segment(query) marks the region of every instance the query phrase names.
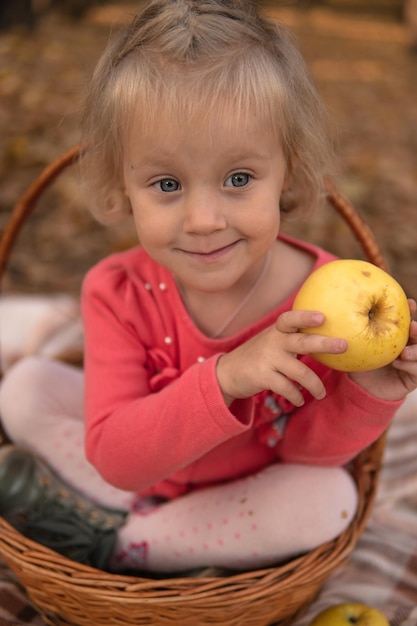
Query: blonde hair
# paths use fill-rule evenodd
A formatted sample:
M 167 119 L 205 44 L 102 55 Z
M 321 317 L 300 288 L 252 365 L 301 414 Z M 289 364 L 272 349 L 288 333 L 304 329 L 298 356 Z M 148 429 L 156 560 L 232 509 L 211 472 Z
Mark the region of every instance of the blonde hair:
M 122 164 L 124 143 L 127 139 L 130 122 L 141 123 L 144 132 L 157 126 L 162 107 L 176 118 L 208 125 L 226 114 L 233 126 L 261 120 L 282 143 L 291 176 L 290 188 L 284 192 L 280 200 L 281 211 L 289 212 L 295 208 L 307 210 L 317 205 L 323 190 L 323 178 L 327 171 L 332 151 L 327 132 L 327 113 L 310 77 L 305 63 L 290 33 L 285 27 L 261 17 L 250 0 L 144 0 L 130 26 L 124 29 L 107 48 L 99 61 L 87 94 L 83 126 L 83 147 L 82 172 L 92 203 L 91 210 L 99 221 L 109 222 L 129 212 L 130 206 L 123 189 Z

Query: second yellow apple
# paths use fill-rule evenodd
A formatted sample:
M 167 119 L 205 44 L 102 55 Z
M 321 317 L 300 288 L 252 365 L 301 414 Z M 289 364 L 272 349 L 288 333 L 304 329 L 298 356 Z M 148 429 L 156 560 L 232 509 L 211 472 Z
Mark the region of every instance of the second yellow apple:
M 367 605 L 359 603 L 341 603 L 330 607 L 319 613 L 310 624 L 310 626 L 352 626 L 353 623 L 357 626 L 390 626 L 388 621 L 382 612 L 377 609 Z

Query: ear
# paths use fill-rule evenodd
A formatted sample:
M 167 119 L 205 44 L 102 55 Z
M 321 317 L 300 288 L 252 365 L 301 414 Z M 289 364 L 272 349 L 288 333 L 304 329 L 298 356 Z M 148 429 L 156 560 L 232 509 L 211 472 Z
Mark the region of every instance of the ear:
M 288 158 L 287 163 L 287 167 L 283 185 L 282 192 L 286 192 L 290 188 L 293 181 L 294 175 L 296 168 L 298 160 L 294 154 L 293 156 Z
M 124 197 L 124 210 L 125 214 L 133 214 L 130 198 L 125 189 L 123 189 Z
M 291 186 L 292 179 L 292 175 L 287 171 L 286 176 L 285 174 L 284 182 L 282 188 L 282 193 L 286 192 Z
M 123 174 L 118 186 L 118 191 L 120 195 L 123 199 L 122 201 L 123 207 L 123 211 L 124 215 L 129 215 L 133 213 L 131 205 L 131 202 L 129 194 L 127 190 L 127 186 Z

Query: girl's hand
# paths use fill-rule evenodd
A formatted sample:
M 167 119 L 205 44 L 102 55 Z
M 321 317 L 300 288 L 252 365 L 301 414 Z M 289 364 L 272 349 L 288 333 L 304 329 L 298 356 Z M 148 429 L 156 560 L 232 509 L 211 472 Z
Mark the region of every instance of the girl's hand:
M 269 390 L 284 397 L 296 406 L 302 406 L 304 402 L 300 387 L 305 389 L 317 399 L 322 399 L 326 393 L 325 387 L 319 377 L 304 363 L 297 359 L 297 355 L 304 355 L 312 353 L 343 353 L 347 348 L 347 342 L 343 339 L 326 337 L 318 334 L 307 334 L 299 332 L 299 328 L 318 327 L 324 322 L 324 314 L 313 311 L 288 311 L 279 316 L 275 324 L 232 351 L 220 357 L 217 367 L 217 377 L 226 403 L 229 407 L 233 400 L 247 398 L 265 390 Z
M 395 361 L 386 367 L 380 369 L 367 372 L 355 373 L 351 373 L 350 376 L 354 381 L 374 395 L 383 399 L 393 401 L 401 400 L 410 392 L 417 388 L 417 321 L 411 321 L 410 328 L 409 340 L 406 347 Z M 415 315 L 417 307 L 416 302 L 410 299 L 409 302 L 411 317 Z

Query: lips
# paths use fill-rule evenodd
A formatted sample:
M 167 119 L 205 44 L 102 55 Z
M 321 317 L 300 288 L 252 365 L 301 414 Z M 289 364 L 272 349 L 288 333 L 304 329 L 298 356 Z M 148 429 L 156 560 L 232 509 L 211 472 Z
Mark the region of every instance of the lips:
M 226 255 L 238 245 L 239 241 L 232 242 L 233 243 L 213 249 L 209 251 L 197 250 L 189 250 L 181 249 L 182 252 L 188 256 L 201 260 L 206 261 L 214 261 Z
M 212 261 L 216 261 L 224 256 L 230 252 L 236 247 L 239 242 L 235 240 L 233 243 L 206 251 L 207 250 L 182 250 L 185 254 L 199 260 L 208 262 Z

